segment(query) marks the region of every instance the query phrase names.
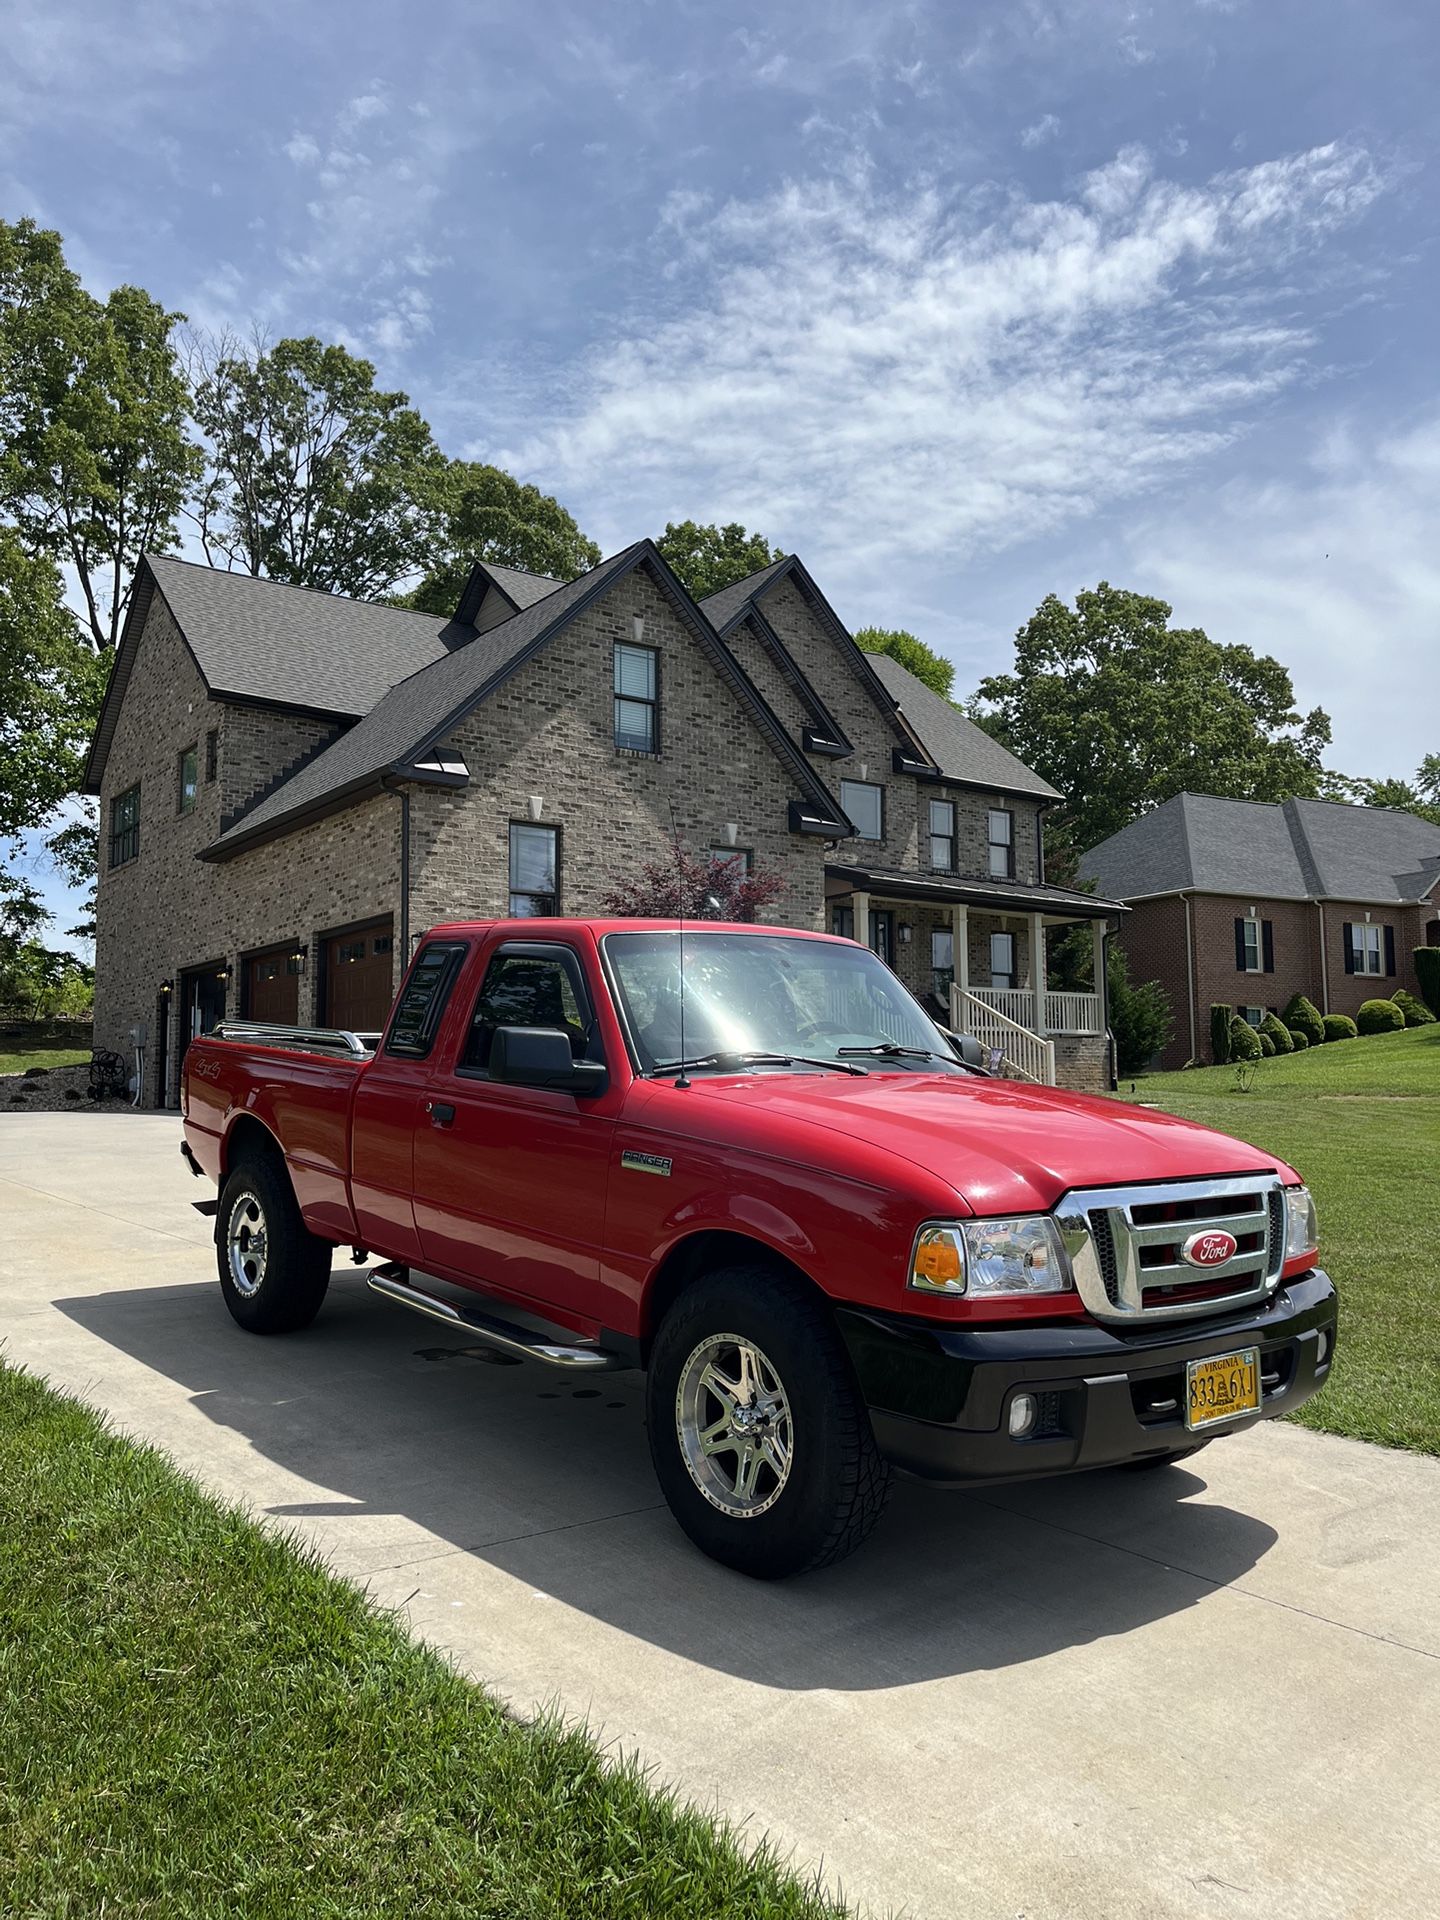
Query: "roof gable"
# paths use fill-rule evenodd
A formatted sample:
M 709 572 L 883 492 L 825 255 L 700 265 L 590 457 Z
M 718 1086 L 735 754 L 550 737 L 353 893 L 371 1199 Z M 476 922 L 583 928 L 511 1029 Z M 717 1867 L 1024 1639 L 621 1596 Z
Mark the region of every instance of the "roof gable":
M 889 655 L 872 655 L 874 670 L 898 704 L 901 715 L 924 746 L 933 765 L 947 780 L 1051 802 L 1064 797 L 1003 745 Z

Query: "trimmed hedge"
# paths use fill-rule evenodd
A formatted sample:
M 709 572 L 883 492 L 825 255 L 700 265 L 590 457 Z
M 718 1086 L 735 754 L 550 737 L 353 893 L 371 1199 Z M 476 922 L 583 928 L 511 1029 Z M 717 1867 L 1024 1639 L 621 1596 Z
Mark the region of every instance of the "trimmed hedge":
M 1403 1030 L 1406 1020 L 1401 1008 L 1391 999 L 1376 998 L 1364 1002 L 1359 1009 L 1357 1017 L 1358 1032 L 1363 1035 L 1374 1035 Z
M 1312 1002 L 1306 996 L 1297 993 L 1288 1004 L 1283 1015 L 1283 1023 L 1290 1032 L 1302 1031 L 1311 1045 L 1320 1045 L 1324 1040 L 1323 1018 Z
M 1215 1003 L 1210 1007 L 1210 1032 L 1212 1056 L 1216 1065 L 1229 1064 L 1231 1057 L 1230 1032 L 1233 1010 L 1232 1005 Z
M 1357 1037 L 1358 1030 L 1355 1022 L 1351 1017 L 1341 1014 L 1330 1014 L 1323 1016 L 1326 1042 L 1339 1041 Z
M 1257 1035 L 1260 1051 L 1262 1057 L 1274 1057 L 1277 1051 L 1276 1043 L 1270 1033 L 1261 1028 L 1257 1030 Z
M 1294 1049 L 1289 1031 L 1273 1013 L 1267 1013 L 1259 1029 L 1262 1036 L 1268 1037 L 1272 1044 L 1272 1051 L 1278 1055 L 1288 1054 Z
M 1262 1052 L 1259 1035 L 1256 1029 L 1241 1017 L 1237 1015 L 1232 1017 L 1229 1028 L 1230 1058 L 1232 1062 L 1246 1062 L 1260 1059 Z
M 1407 1029 L 1435 1023 L 1435 1016 L 1424 1003 L 1406 989 L 1402 988 L 1395 991 L 1391 997 L 1395 1005 L 1400 1007 Z
M 1413 950 L 1414 965 L 1422 996 L 1430 1011 L 1440 1019 L 1440 947 L 1426 946 Z
M 1307 1050 L 1311 1044 L 1308 1034 L 1301 1028 L 1292 1028 L 1288 1030 L 1292 1045 L 1292 1050 L 1296 1052 Z

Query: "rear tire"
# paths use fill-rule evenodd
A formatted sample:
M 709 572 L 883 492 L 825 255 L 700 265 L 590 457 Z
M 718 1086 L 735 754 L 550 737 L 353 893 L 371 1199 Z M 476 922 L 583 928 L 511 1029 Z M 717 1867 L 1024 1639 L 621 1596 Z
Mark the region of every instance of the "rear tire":
M 247 1331 L 260 1334 L 288 1333 L 307 1327 L 318 1314 L 328 1288 L 333 1247 L 306 1229 L 286 1170 L 278 1156 L 258 1155 L 241 1160 L 224 1181 L 217 1216 L 217 1263 L 222 1294 L 233 1319 Z
M 860 1545 L 884 1512 L 891 1480 L 830 1313 L 802 1284 L 759 1264 L 721 1269 L 697 1281 L 674 1303 L 655 1336 L 647 1380 L 648 1430 L 654 1468 L 669 1506 L 689 1538 L 707 1555 L 754 1578 L 776 1579 L 834 1564 Z

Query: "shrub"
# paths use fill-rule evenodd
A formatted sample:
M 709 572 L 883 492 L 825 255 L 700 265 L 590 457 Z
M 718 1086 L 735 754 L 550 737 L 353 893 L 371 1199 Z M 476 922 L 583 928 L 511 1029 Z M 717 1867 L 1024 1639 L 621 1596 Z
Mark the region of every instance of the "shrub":
M 1363 1035 L 1373 1035 L 1402 1030 L 1405 1024 L 1404 1014 L 1392 999 L 1377 998 L 1366 1001 L 1360 1006 L 1357 1017 L 1358 1032 Z
M 1270 1033 L 1264 1030 L 1263 1026 L 1257 1032 L 1261 1057 L 1274 1057 L 1277 1051 L 1276 1043 Z
M 1135 983 L 1130 980 L 1127 958 L 1117 943 L 1109 947 L 1107 974 L 1109 1018 L 1115 1045 L 1117 1075 L 1131 1075 L 1143 1069 L 1164 1047 L 1173 1033 L 1174 1022 L 1170 999 L 1158 981 Z
M 1308 1035 L 1303 1029 L 1293 1028 L 1288 1030 L 1293 1052 L 1307 1050 L 1311 1043 Z
M 1238 1063 L 1254 1061 L 1261 1057 L 1260 1039 L 1256 1029 L 1237 1014 L 1231 1019 L 1229 1030 L 1230 1052 L 1231 1060 Z
M 1230 1004 L 1211 1004 L 1210 1015 L 1211 1047 L 1215 1065 L 1227 1065 L 1231 1059 L 1230 1032 L 1233 1008 Z
M 1422 997 L 1431 1012 L 1440 1018 L 1440 947 L 1426 947 L 1414 949 L 1413 958 Z
M 1400 1007 L 1407 1029 L 1434 1023 L 1436 1017 L 1422 1001 L 1402 987 L 1394 992 L 1391 997 L 1395 1005 Z
M 1306 996 L 1297 993 L 1290 1001 L 1283 1014 L 1283 1025 L 1293 1033 L 1297 1030 L 1303 1032 L 1311 1045 L 1320 1045 L 1324 1039 L 1323 1019 L 1318 1010 Z
M 1272 1043 L 1272 1051 L 1278 1055 L 1288 1054 L 1294 1049 L 1289 1031 L 1273 1013 L 1267 1013 L 1259 1030 L 1263 1036 L 1268 1037 Z
M 1323 1017 L 1326 1042 L 1356 1038 L 1358 1030 L 1354 1019 L 1341 1014 L 1330 1014 Z

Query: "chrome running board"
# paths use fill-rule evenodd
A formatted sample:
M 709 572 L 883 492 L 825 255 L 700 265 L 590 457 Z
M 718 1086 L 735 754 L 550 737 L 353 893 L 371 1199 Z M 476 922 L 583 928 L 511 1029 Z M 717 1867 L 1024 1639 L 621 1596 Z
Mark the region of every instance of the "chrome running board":
M 374 1291 L 428 1317 L 474 1334 L 486 1343 L 507 1352 L 562 1369 L 590 1371 L 623 1369 L 634 1363 L 617 1354 L 589 1344 L 563 1345 L 521 1326 L 424 1291 L 409 1280 L 407 1268 L 387 1263 L 366 1274 L 367 1285 Z

